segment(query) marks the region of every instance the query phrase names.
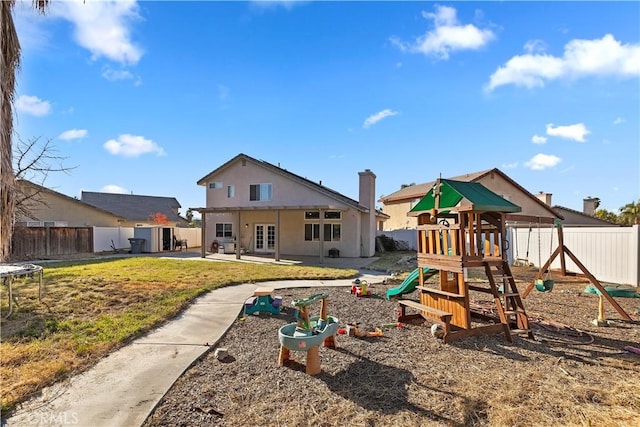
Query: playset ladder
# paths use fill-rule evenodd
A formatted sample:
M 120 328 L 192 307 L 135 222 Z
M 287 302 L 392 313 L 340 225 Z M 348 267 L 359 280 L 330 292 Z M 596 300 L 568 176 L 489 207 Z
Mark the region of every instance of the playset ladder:
M 490 293 L 493 295 L 499 317 L 504 329 L 505 336 L 509 342 L 512 342 L 512 333 L 526 333 L 529 338 L 533 339 L 534 337 L 529 325 L 528 317 L 514 279 L 511 273 L 509 265 L 507 261 L 503 261 L 499 264 L 484 262 L 485 271 L 489 281 L 490 289 Z M 511 329 L 512 325 L 516 325 L 514 329 Z

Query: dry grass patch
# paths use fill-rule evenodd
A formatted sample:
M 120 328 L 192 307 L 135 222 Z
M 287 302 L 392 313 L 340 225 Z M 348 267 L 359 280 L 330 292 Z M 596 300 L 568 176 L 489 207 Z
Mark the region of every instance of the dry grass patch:
M 198 260 L 172 260 L 143 257 L 69 262 L 46 265 L 44 272 L 45 293 L 40 303 L 37 298 L 37 285 L 28 280 L 16 280 L 13 286 L 17 304 L 10 319 L 2 319 L 0 351 L 2 387 L 2 412 L 6 411 L 44 387 L 87 368 L 109 352 L 131 339 L 155 327 L 179 313 L 196 297 L 212 289 L 241 283 L 291 279 L 325 279 L 353 277 L 357 272 L 353 270 L 327 268 L 219 262 L 206 262 Z M 8 312 L 8 291 L 3 287 L 0 296 L 2 317 Z

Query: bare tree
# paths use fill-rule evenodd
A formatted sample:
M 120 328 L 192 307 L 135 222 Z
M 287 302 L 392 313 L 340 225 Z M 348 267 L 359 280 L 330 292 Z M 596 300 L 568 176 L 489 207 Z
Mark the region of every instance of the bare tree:
M 15 86 L 16 76 L 20 63 L 20 45 L 13 19 L 12 12 L 15 5 L 15 0 L 0 0 L 0 150 L 0 262 L 7 260 L 10 255 L 12 233 L 15 214 L 15 202 L 14 198 L 15 186 L 15 176 L 13 170 L 12 144 L 13 128 L 13 102 L 15 94 Z M 33 5 L 39 12 L 44 13 L 50 0 L 34 0 Z
M 25 141 L 18 136 L 14 151 L 14 169 L 16 184 L 26 181 L 34 185 L 15 185 L 14 210 L 15 214 L 25 217 L 32 217 L 30 209 L 39 204 L 47 206 L 46 200 L 42 197 L 45 182 L 51 173 L 60 172 L 69 174 L 75 167 L 64 166 L 64 162 L 67 158 L 57 154 L 57 149 L 49 138 L 43 142 L 40 137 Z

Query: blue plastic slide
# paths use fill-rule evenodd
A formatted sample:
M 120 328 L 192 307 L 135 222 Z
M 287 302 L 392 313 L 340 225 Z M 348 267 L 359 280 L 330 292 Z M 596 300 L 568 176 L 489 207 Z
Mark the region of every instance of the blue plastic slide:
M 419 268 L 417 268 L 411 272 L 402 283 L 400 286 L 393 288 L 387 290 L 386 294 L 386 298 L 389 299 L 393 296 L 396 296 L 413 292 L 416 288 L 419 283 Z M 439 271 L 425 267 L 423 269 L 423 273 L 426 278 L 430 277 L 436 274 Z

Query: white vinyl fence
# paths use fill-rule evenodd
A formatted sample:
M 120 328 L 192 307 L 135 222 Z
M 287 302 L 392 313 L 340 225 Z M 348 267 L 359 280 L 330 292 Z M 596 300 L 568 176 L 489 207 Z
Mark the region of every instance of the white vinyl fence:
M 94 227 L 94 252 L 98 252 L 113 251 L 113 245 L 120 250 L 129 250 L 131 246 L 129 239 L 134 237 L 134 227 Z M 176 237 L 181 240 L 186 239 L 189 248 L 201 246 L 201 228 L 184 228 L 174 227 L 173 232 Z
M 563 228 L 564 244 L 589 271 L 594 277 L 603 282 L 640 286 L 640 226 L 636 225 L 631 227 L 569 227 Z M 557 230 L 553 228 L 539 228 L 535 225 L 531 228 L 509 228 L 507 236 L 510 246 L 509 260 L 513 262 L 516 258 L 526 259 L 535 266 L 539 267 L 547 261 L 552 253 L 558 246 Z M 569 257 L 565 256 L 567 271 L 581 273 L 580 269 Z M 561 268 L 559 255 L 550 266 L 554 269 Z
M 640 287 L 640 226 L 636 225 L 631 227 L 563 227 L 564 244 L 597 279 L 606 283 L 628 284 Z M 509 243 L 508 258 L 510 263 L 519 258 L 539 267 L 546 262 L 558 246 L 558 237 L 556 228 L 538 228 L 535 224 L 530 228 L 507 228 L 507 239 Z M 385 235 L 396 240 L 406 242 L 412 250 L 417 250 L 417 230 L 401 229 L 389 231 L 378 231 L 377 236 Z M 582 273 L 581 269 L 565 254 L 566 267 L 569 272 Z M 551 264 L 551 269 L 560 269 L 560 255 Z
M 133 227 L 94 227 L 94 252 L 98 252 L 113 251 L 112 243 L 116 249 L 130 249 L 130 242 L 127 240 L 134 237 L 134 231 Z

